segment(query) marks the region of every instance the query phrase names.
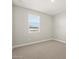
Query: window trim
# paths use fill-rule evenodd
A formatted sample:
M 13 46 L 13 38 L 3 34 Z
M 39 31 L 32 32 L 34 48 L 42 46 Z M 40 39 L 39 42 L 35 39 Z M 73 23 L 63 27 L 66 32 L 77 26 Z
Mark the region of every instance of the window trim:
M 28 32 L 31 33 L 39 33 L 40 31 L 40 16 L 38 15 L 32 14 L 28 14 Z M 39 24 L 38 29 L 30 29 L 29 17 L 30 16 L 32 16 L 36 17 L 34 16 L 39 17 L 38 20 L 39 20 Z

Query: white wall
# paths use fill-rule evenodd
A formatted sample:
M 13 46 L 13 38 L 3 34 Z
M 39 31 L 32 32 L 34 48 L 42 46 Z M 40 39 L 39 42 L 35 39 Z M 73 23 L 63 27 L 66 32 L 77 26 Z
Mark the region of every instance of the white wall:
M 65 42 L 66 40 L 66 12 L 65 11 L 55 16 L 54 17 L 54 37 L 59 40 Z
M 13 45 L 17 45 L 22 44 L 29 42 L 37 41 L 41 40 L 45 40 L 51 37 L 52 35 L 53 37 L 53 18 L 52 17 L 42 13 L 35 11 L 23 8 L 15 6 L 13 6 Z M 28 33 L 28 27 L 27 29 L 28 25 L 28 21 L 27 23 L 28 19 L 28 14 L 32 14 L 40 16 L 41 20 L 40 18 L 41 22 L 40 29 L 40 33 L 30 33 L 32 34 Z

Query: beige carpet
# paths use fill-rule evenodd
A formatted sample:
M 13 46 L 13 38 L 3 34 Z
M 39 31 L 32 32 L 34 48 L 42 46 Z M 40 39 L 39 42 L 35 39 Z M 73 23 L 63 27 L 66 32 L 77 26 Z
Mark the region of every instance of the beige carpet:
M 22 47 L 14 49 L 13 52 L 13 59 L 66 59 L 66 48 L 65 44 L 55 41 L 49 41 L 45 42 L 33 45 L 27 46 Z

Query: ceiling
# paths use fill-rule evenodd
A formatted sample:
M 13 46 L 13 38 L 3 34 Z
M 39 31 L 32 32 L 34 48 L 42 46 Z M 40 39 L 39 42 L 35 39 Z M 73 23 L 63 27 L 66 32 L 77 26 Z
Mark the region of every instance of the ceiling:
M 27 8 L 41 12 L 45 13 L 49 15 L 55 15 L 66 10 L 66 0 L 54 0 L 54 2 L 51 2 L 51 0 L 13 0 L 13 4 L 16 5 L 26 8 Z

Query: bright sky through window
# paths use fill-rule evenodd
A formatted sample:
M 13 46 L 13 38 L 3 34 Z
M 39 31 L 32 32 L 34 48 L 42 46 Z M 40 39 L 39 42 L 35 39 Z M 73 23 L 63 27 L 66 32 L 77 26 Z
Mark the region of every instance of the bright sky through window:
M 36 16 L 36 15 L 29 14 L 28 18 L 29 30 L 32 31 L 38 31 L 40 28 L 40 16 Z
M 29 18 L 29 23 L 30 27 L 39 27 L 40 25 L 40 23 L 39 16 L 30 15 L 28 18 Z

